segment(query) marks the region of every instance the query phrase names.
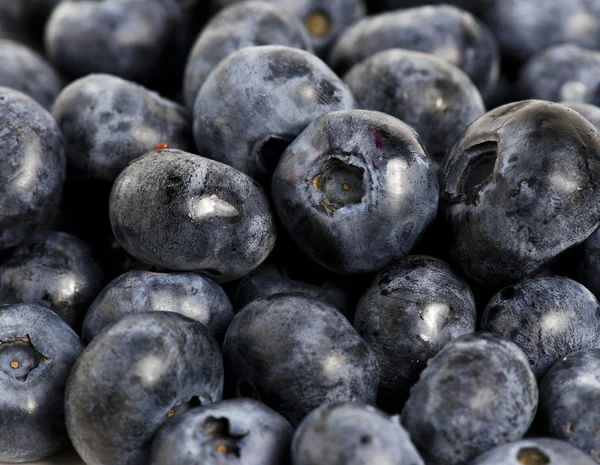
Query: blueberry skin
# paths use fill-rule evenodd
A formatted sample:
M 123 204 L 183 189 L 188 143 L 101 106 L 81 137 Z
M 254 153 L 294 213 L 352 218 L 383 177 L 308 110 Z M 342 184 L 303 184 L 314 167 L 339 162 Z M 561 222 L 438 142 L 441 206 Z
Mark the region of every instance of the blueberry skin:
M 586 49 L 574 44 L 564 44 L 551 47 L 534 56 L 521 68 L 518 83 L 519 91 L 524 98 L 528 98 L 553 101 L 558 102 L 564 100 L 592 104 L 596 105 L 600 104 L 600 96 L 597 89 L 600 84 L 600 51 Z
M 71 77 L 80 77 L 92 73 L 105 73 L 140 82 L 150 82 L 159 70 L 171 38 L 182 21 L 181 5 L 175 0 L 63 0 L 55 8 L 47 22 L 44 39 L 46 54 L 56 67 Z
M 487 452 L 476 459 L 471 465 L 521 465 L 525 464 L 562 465 L 594 465 L 597 463 L 592 458 L 566 442 L 547 438 L 536 438 L 532 439 L 526 439 L 497 447 Z
M 211 72 L 197 96 L 194 109 L 194 137 L 200 154 L 227 164 L 255 178 L 268 179 L 285 147 L 317 117 L 329 111 L 354 108 L 354 98 L 344 83 L 318 58 L 306 51 L 282 46 L 247 47 L 229 55 Z
M 505 105 L 491 111 L 471 125 L 462 135 L 446 158 L 440 171 L 442 190 L 440 208 L 450 241 L 449 248 L 456 266 L 472 280 L 484 286 L 498 288 L 536 274 L 545 268 L 561 253 L 585 240 L 598 226 L 600 219 L 600 136 L 593 126 L 579 114 L 560 105 L 541 101 L 524 101 Z
M 458 337 L 475 331 L 476 319 L 476 309 L 473 295 L 468 285 L 443 261 L 433 257 L 413 255 L 406 257 L 396 265 L 379 274 L 358 303 L 353 325 L 375 353 L 380 370 L 380 381 L 378 403 L 391 412 L 399 412 L 409 390 L 417 381 L 428 360 L 435 355 L 449 342 Z
M 0 69 L 0 86 L 8 87 L 23 92 L 35 100 L 48 111 L 62 87 L 61 79 L 52 66 L 39 54 L 26 46 L 10 40 L 0 39 L 0 61 L 3 65 Z
M 156 266 L 179 271 L 192 271 L 204 274 L 220 282 L 236 279 L 250 272 L 266 259 L 275 244 L 276 232 L 273 215 L 267 198 L 257 183 L 242 173 L 226 165 L 195 155 L 176 150 L 157 150 L 131 163 L 115 181 L 110 198 L 110 220 L 115 237 L 127 252 L 139 259 Z
M 107 326 L 128 314 L 146 311 L 170 311 L 180 313 L 205 325 L 217 341 L 221 341 L 234 315 L 232 306 L 224 291 L 211 280 L 193 273 L 158 273 L 141 270 L 133 270 L 114 279 L 99 293 L 89 308 L 83 324 L 82 339 L 87 344 L 93 339 Z
M 357 403 L 345 402 L 327 403 L 318 408 L 305 418 L 296 431 L 292 445 L 293 465 L 366 465 L 376 462 L 391 465 L 423 465 L 423 461 L 412 443 L 407 433 L 400 424 L 397 417 L 389 417 L 375 408 Z
M 600 23 L 598 19 L 600 14 L 600 2 L 596 0 L 577 0 L 573 1 L 553 0 L 547 0 L 541 3 L 537 0 L 491 0 L 483 12 L 483 19 L 489 25 L 500 44 L 503 53 L 518 60 L 523 61 L 553 45 L 568 42 L 595 49 L 600 47 Z
M 396 49 L 392 49 L 377 53 L 354 66 L 345 76 L 344 80 L 356 97 L 360 108 L 384 112 L 401 120 L 412 127 L 422 138 L 429 153 L 438 163 L 468 125 L 485 113 L 485 109 L 480 93 L 464 72 L 439 57 L 419 52 Z
M 235 295 L 235 305 L 238 310 L 258 298 L 281 293 L 302 293 L 315 298 L 323 300 L 335 307 L 347 317 L 354 312 L 354 306 L 346 287 L 342 284 L 341 280 L 328 280 L 319 285 L 309 283 L 290 277 L 290 270 L 286 264 L 278 264 L 272 261 L 267 261 L 261 265 L 241 280 L 236 288 Z
M 87 465 L 143 465 L 148 464 L 151 442 L 160 425 L 192 405 L 206 405 L 221 400 L 223 384 L 223 366 L 218 344 L 201 323 L 174 312 L 143 312 L 124 317 L 97 336 L 85 350 L 73 368 L 67 384 L 65 406 L 67 428 L 75 449 Z
M 161 427 L 153 441 L 151 454 L 150 465 L 202 465 L 225 464 L 262 465 L 283 465 L 289 462 L 289 447 L 293 434 L 293 428 L 283 417 L 263 404 L 251 399 L 241 398 L 223 401 L 209 406 L 197 408 L 187 411 Z
M 583 349 L 600 346 L 600 304 L 593 294 L 582 285 L 570 279 L 559 276 L 550 276 L 524 280 L 499 292 L 490 300 L 483 313 L 481 325 L 483 330 L 496 333 L 517 344 L 527 356 L 535 374 L 539 379 L 561 358 L 573 352 Z
M 66 166 L 63 143 L 63 138 L 55 121 L 50 114 L 30 97 L 18 91 L 4 87 L 0 87 L 0 171 L 0 251 L 19 245 L 29 237 L 56 214 L 65 178 Z
M 67 446 L 68 441 L 64 415 L 64 390 L 70 370 L 84 348 L 80 339 L 66 323 L 54 313 L 37 305 L 19 304 L 15 305 L 0 306 L 0 397 L 0 461 L 12 463 L 29 462 L 45 458 Z M 19 366 L 13 368 L 15 361 Z
M 489 333 L 474 333 L 455 339 L 429 361 L 418 382 L 412 389 L 402 414 L 402 423 L 409 433 L 413 442 L 420 451 L 427 465 L 452 465 L 465 464 L 484 452 L 496 446 L 518 440 L 526 433 L 535 415 L 538 402 L 538 390 L 535 377 L 523 352 L 514 344 L 496 335 Z
M 0 304 L 17 303 L 37 304 L 48 308 L 54 312 L 76 331 L 80 330 L 81 324 L 89 305 L 102 288 L 102 270 L 93 258 L 91 248 L 84 242 L 72 235 L 60 232 L 51 231 L 36 234 L 27 244 L 16 250 L 12 256 L 0 265 Z
M 491 3 L 494 0 L 381 0 L 386 10 L 391 10 L 435 4 L 447 4 L 452 5 L 469 12 L 480 17 L 489 8 Z
M 435 169 L 416 133 L 401 121 L 383 113 L 358 110 L 330 112 L 318 118 L 291 144 L 281 158 L 272 179 L 272 195 L 276 209 L 283 224 L 294 241 L 304 252 L 321 266 L 341 274 L 356 274 L 380 270 L 407 254 L 436 216 L 439 189 Z
M 600 107 L 590 104 L 577 102 L 567 101 L 561 102 L 561 104 L 579 113 L 583 116 L 598 130 L 600 130 Z
M 158 144 L 165 143 L 171 148 L 186 151 L 191 151 L 193 146 L 191 117 L 186 109 L 135 83 L 111 75 L 98 74 L 87 76 L 71 83 L 59 95 L 52 109 L 52 113 L 65 137 L 67 159 L 71 166 L 77 171 L 79 176 L 103 181 L 112 182 L 130 162 L 151 150 Z
M 228 55 L 244 47 L 266 45 L 282 45 L 311 51 L 312 47 L 308 36 L 302 24 L 290 13 L 273 4 L 262 1 L 245 1 L 239 3 L 235 3 L 216 14 L 206 26 L 198 37 L 187 61 L 183 85 L 184 100 L 187 107 L 193 108 L 196 96 L 211 71 Z
M 600 394 L 600 386 L 597 381 L 600 377 L 600 349 L 594 348 L 571 353 L 556 363 L 545 376 L 540 384 L 540 413 L 551 434 L 556 437 L 564 440 L 593 456 L 596 460 L 600 459 L 600 430 L 599 426 L 600 410 L 599 406 Z
M 577 247 L 575 257 L 574 277 L 591 291 L 597 298 L 600 297 L 600 229 L 596 229 L 581 245 Z
M 0 0 L 0 37 L 20 42 L 37 49 L 41 47 L 43 32 L 47 19 L 54 7 L 58 4 L 60 0 L 21 0 L 17 1 L 9 0 Z
M 379 378 L 379 373 L 374 353 L 340 312 L 326 302 L 300 294 L 279 294 L 258 299 L 250 303 L 235 316 L 228 330 L 222 347 L 227 376 L 237 388 L 238 396 L 248 391 L 296 425 L 311 411 L 323 403 L 338 400 L 356 401 L 370 404 L 374 404 Z
M 272 3 L 276 4 L 279 9 L 286 10 L 295 15 L 307 30 L 315 53 L 320 56 L 324 56 L 329 48 L 344 29 L 364 17 L 366 13 L 366 0 L 266 0 Z M 214 0 L 220 8 L 242 0 Z
M 362 19 L 345 30 L 336 42 L 329 55 L 328 64 L 341 75 L 361 61 L 381 51 L 397 48 L 419 51 L 435 55 L 462 69 L 469 77 L 483 95 L 489 94 L 496 86 L 499 76 L 499 50 L 497 42 L 487 27 L 469 13 L 450 5 L 428 6 L 392 11 Z

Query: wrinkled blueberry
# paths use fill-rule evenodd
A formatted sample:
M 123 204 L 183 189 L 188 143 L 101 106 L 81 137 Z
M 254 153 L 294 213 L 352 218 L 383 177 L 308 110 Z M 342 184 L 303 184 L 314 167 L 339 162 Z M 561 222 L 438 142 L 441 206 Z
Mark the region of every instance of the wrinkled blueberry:
M 483 101 L 477 89 L 464 72 L 438 57 L 420 52 L 393 49 L 377 53 L 357 64 L 345 75 L 344 79 L 357 99 L 360 108 L 385 112 L 401 120 L 412 127 L 424 141 L 427 151 L 438 163 L 468 125 L 485 113 Z
M 170 311 L 180 313 L 205 325 L 217 341 L 221 341 L 233 317 L 233 310 L 230 302 L 223 290 L 211 280 L 193 273 L 157 273 L 140 270 L 134 270 L 113 279 L 98 295 L 89 308 L 83 325 L 82 338 L 85 343 L 89 343 L 95 337 L 107 326 L 128 314 L 146 311 Z
M 600 104 L 600 52 L 583 48 L 573 44 L 556 45 L 531 58 L 521 69 L 518 84 L 521 95 L 525 98 L 529 98 L 559 102 L 564 100 L 575 102 L 590 103 L 596 105 Z
M 53 106 L 52 113 L 65 137 L 66 153 L 69 163 L 82 177 L 112 182 L 130 162 L 151 150 L 158 144 L 165 143 L 171 148 L 189 151 L 193 146 L 190 117 L 184 108 L 136 84 L 114 76 L 104 75 L 91 75 L 71 83 L 61 92 Z
M 193 108 L 196 96 L 211 71 L 228 55 L 244 47 L 266 45 L 283 45 L 308 50 L 312 49 L 310 41 L 304 28 L 293 15 L 273 4 L 262 1 L 244 1 L 227 7 L 213 17 L 200 34 L 188 58 L 183 85 L 184 101 L 189 108 Z
M 445 465 L 464 464 L 493 447 L 520 439 L 527 431 L 534 417 L 538 401 L 538 390 L 535 377 L 523 352 L 514 344 L 490 333 L 480 333 L 462 336 L 446 345 L 443 350 L 430 360 L 419 381 L 412 389 L 402 414 L 402 422 L 428 465 Z
M 325 402 L 340 400 L 358 401 L 370 404 L 374 403 L 379 379 L 378 368 L 373 352 L 340 312 L 326 302 L 300 294 L 279 294 L 254 300 L 235 316 L 227 332 L 223 345 L 223 356 L 229 382 L 234 384 L 238 395 L 256 397 L 283 415 L 293 424 L 297 424 L 312 410 Z
M 212 465 L 230 463 L 237 463 L 247 465 L 283 465 L 289 461 L 289 446 L 293 433 L 291 425 L 280 415 L 263 404 L 251 399 L 244 398 L 227 400 L 211 405 L 190 410 L 168 422 L 160 429 L 153 441 L 151 455 L 150 465 Z
M 146 155 L 130 164 L 117 179 L 112 190 L 110 202 L 110 218 L 115 237 L 130 254 L 153 265 L 179 271 L 195 271 L 220 281 L 232 280 L 249 273 L 266 258 L 274 246 L 276 235 L 273 215 L 267 198 L 257 184 L 247 176 L 228 166 L 199 156 L 175 150 L 159 150 Z
M 0 251 L 22 243 L 55 215 L 61 195 L 65 176 L 65 159 L 62 135 L 55 121 L 50 114 L 30 97 L 18 91 L 0 86 Z
M 323 267 L 343 274 L 362 273 L 379 270 L 407 254 L 435 217 L 437 209 L 439 188 L 434 166 L 415 132 L 401 121 L 383 113 L 359 110 L 330 112 L 315 120 L 289 147 L 283 155 L 273 176 L 272 187 L 273 200 L 280 218 L 292 238 L 304 252 Z
M 380 381 L 378 403 L 387 410 L 399 412 L 409 390 L 417 381 L 428 360 L 435 355 L 451 340 L 465 334 L 475 331 L 476 313 L 474 297 L 468 285 L 444 262 L 434 257 L 422 256 L 408 256 L 396 265 L 377 276 L 358 304 L 354 321 L 355 328 L 375 352 L 380 370 Z
M 458 267 L 475 282 L 488 287 L 499 287 L 539 273 L 562 252 L 582 242 L 595 230 L 600 222 L 600 136 L 593 126 L 579 114 L 560 105 L 541 101 L 524 101 L 506 105 L 491 111 L 471 125 L 462 135 L 444 161 L 441 171 L 442 194 L 440 208 L 446 224 L 450 250 Z
M 28 243 L 20 248 L 6 261 L 0 264 L 0 304 L 17 303 L 28 303 L 42 305 L 53 311 L 78 332 L 85 314 L 90 304 L 102 287 L 102 271 L 92 257 L 92 251 L 88 245 L 74 236 L 60 232 L 37 233 Z
M 62 87 L 61 79 L 51 65 L 39 54 L 26 46 L 13 41 L 0 39 L 0 74 L 0 85 L 14 89 L 24 93 L 36 100 L 40 105 L 49 110 Z
M 475 460 L 471 465 L 594 465 L 597 463 L 592 458 L 566 442 L 547 438 L 536 438 L 534 439 L 526 439 L 497 447 L 482 455 Z
M 143 312 L 124 317 L 94 339 L 77 361 L 68 380 L 65 401 L 66 425 L 75 449 L 87 465 L 147 465 L 152 438 L 163 423 L 193 406 L 209 404 L 221 400 L 223 384 L 223 366 L 218 344 L 201 323 L 174 312 Z
M 45 458 L 59 451 L 68 444 L 64 415 L 64 388 L 71 368 L 83 349 L 83 344 L 67 324 L 54 313 L 37 305 L 18 304 L 0 307 L 0 432 L 0 461 L 12 463 L 27 462 Z
M 336 402 L 323 405 L 307 416 L 299 426 L 294 436 L 292 447 L 293 465 L 367 465 L 375 462 L 388 465 L 423 465 L 423 461 L 420 457 L 415 447 L 410 441 L 408 434 L 400 424 L 397 417 L 389 417 L 372 407 L 350 402 Z
M 600 460 L 600 349 L 594 348 L 572 353 L 561 359 L 557 364 L 553 366 L 543 379 L 540 385 L 540 413 L 551 434 L 568 442 L 593 456 L 596 460 Z
M 285 9 L 296 16 L 304 26 L 309 35 L 315 52 L 319 55 L 324 55 L 335 40 L 343 30 L 364 16 L 366 12 L 365 0 L 267 0 L 278 5 L 279 9 Z M 217 5 L 224 6 L 241 0 L 216 0 Z
M 600 347 L 600 304 L 593 294 L 582 285 L 565 277 L 557 276 L 547 276 L 522 281 L 499 292 L 492 298 L 485 309 L 481 324 L 483 330 L 496 333 L 517 344 L 527 356 L 536 376 L 540 378 L 561 358 L 575 351 L 592 347 Z
M 596 0 L 571 1 L 557 0 L 546 0 L 542 3 L 537 0 L 490 0 L 483 13 L 484 20 L 491 28 L 499 42 L 503 52 L 519 60 L 523 61 L 535 54 L 553 45 L 566 42 L 575 43 L 585 47 L 600 48 L 600 3 Z
M 594 105 L 585 103 L 566 101 L 561 102 L 561 104 L 579 113 L 583 116 L 598 130 L 600 130 L 600 108 Z
M 361 61 L 381 51 L 397 48 L 419 51 L 435 55 L 462 69 L 470 78 L 483 95 L 487 95 L 495 88 L 499 74 L 499 50 L 495 39 L 486 26 L 467 12 L 449 5 L 427 6 L 398 10 L 362 19 L 344 31 L 330 52 L 328 63 L 337 73 L 343 73 Z
M 180 3 L 173 0 L 63 0 L 56 7 L 48 20 L 45 31 L 45 44 L 46 54 L 56 67 L 69 76 L 76 78 L 92 73 L 103 73 L 112 74 L 129 80 L 147 83 L 153 82 L 171 52 L 170 41 L 181 26 L 182 14 Z
M 346 85 L 318 58 L 306 51 L 282 46 L 261 46 L 242 49 L 230 55 L 219 64 L 208 77 L 197 96 L 194 111 L 194 133 L 197 146 L 200 154 L 227 164 L 254 177 L 267 177 L 274 169 L 280 156 L 290 142 L 316 118 L 329 111 L 354 108 L 354 100 Z

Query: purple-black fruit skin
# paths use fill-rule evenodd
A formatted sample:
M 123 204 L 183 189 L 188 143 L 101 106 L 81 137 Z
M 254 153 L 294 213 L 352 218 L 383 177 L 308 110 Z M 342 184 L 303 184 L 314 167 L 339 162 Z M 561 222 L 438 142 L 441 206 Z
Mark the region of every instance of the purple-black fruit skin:
M 235 316 L 227 332 L 222 348 L 228 382 L 237 388 L 239 394 L 249 389 L 265 403 L 296 425 L 309 413 L 324 402 L 343 400 L 374 404 L 379 378 L 379 370 L 373 352 L 341 313 L 328 303 L 305 295 L 291 293 L 264 297 L 251 302 Z
M 485 25 L 467 12 L 450 5 L 428 5 L 421 7 L 391 11 L 365 18 L 355 23 L 344 31 L 338 39 L 329 54 L 328 63 L 336 72 L 342 74 L 361 61 L 381 51 L 397 48 L 418 51 L 435 55 L 462 69 L 470 78 L 484 96 L 490 94 L 496 86 L 499 76 L 500 59 L 498 45 L 493 35 Z
M 193 145 L 191 116 L 185 108 L 135 83 L 114 76 L 103 74 L 93 74 L 70 83 L 59 95 L 52 109 L 52 113 L 64 135 L 67 158 L 71 167 L 78 177 L 112 183 L 118 175 L 129 163 L 150 151 L 158 144 L 166 143 L 171 148 L 191 152 Z
M 324 62 L 309 52 L 294 48 L 274 45 L 244 48 L 228 56 L 212 71 L 197 95 L 194 110 L 194 135 L 199 154 L 229 165 L 255 178 L 268 181 L 277 161 L 277 154 L 270 154 L 264 149 L 272 138 L 288 144 L 316 118 L 329 111 L 350 109 L 355 107 L 354 98 L 345 84 Z
M 246 1 L 235 3 L 216 14 L 204 28 L 198 37 L 188 57 L 183 84 L 183 95 L 185 103 L 188 108 L 193 109 L 197 94 L 210 73 L 227 55 L 245 47 L 267 45 L 282 45 L 312 51 L 310 40 L 302 24 L 290 13 L 269 2 L 261 1 Z
M 93 257 L 91 248 L 87 244 L 76 237 L 62 232 L 50 231 L 37 233 L 26 244 L 19 248 L 5 261 L 0 264 L 0 304 L 24 303 L 41 305 L 53 311 L 78 333 L 89 305 L 101 289 L 103 276 L 102 270 Z
M 390 465 L 423 465 L 424 463 L 403 427 L 400 424 L 398 417 L 390 417 L 373 407 L 354 402 L 335 402 L 322 405 L 309 414 L 297 428 L 292 445 L 292 465 L 369 465 L 375 462 Z
M 11 463 L 29 462 L 46 458 L 69 445 L 64 416 L 64 390 L 71 369 L 85 347 L 73 330 L 57 315 L 44 307 L 28 304 L 0 305 L 0 411 L 0 461 Z M 10 365 L 16 361 L 21 365 L 16 369 Z
M 412 389 L 402 414 L 402 423 L 422 455 L 427 465 L 462 465 L 468 463 L 479 455 L 496 446 L 521 439 L 528 430 L 534 418 L 538 403 L 538 389 L 535 377 L 525 355 L 518 346 L 492 333 L 472 333 L 451 341 L 434 357 L 429 361 L 418 382 Z
M 561 105 L 544 101 L 530 100 L 508 104 L 490 111 L 467 128 L 444 160 L 440 173 L 442 190 L 440 208 L 449 242 L 449 251 L 454 265 L 474 282 L 492 289 L 498 289 L 538 273 L 548 266 L 563 252 L 583 242 L 600 225 L 600 136 L 592 124 L 576 112 Z
M 135 257 L 155 266 L 176 271 L 191 271 L 203 274 L 219 282 L 230 281 L 244 276 L 265 260 L 273 248 L 276 240 L 275 220 L 268 199 L 259 185 L 248 176 L 227 165 L 192 154 L 170 149 L 154 151 L 134 161 L 120 174 L 113 186 L 110 199 L 110 221 L 116 238 L 124 249 Z
M 215 283 L 209 279 L 194 273 L 159 273 L 142 270 L 133 270 L 114 279 L 99 293 L 87 311 L 83 325 L 82 338 L 86 345 L 92 340 L 107 326 L 129 314 L 145 311 L 170 311 L 180 313 L 205 325 L 218 342 L 222 340 L 234 315 L 232 306 L 224 291 Z
M 66 165 L 63 137 L 55 120 L 45 109 L 30 97 L 18 91 L 4 87 L 0 87 L 0 168 L 0 252 L 23 243 L 56 215 L 66 174 Z
M 294 431 L 291 425 L 280 415 L 261 402 L 247 398 L 225 400 L 221 402 L 187 411 L 161 427 L 153 441 L 151 453 L 150 465 L 218 465 L 226 463 L 242 463 L 246 465 L 284 465 L 289 463 L 289 447 Z M 228 450 L 224 453 L 217 449 L 223 446 Z
M 411 388 L 418 380 L 429 359 L 437 354 L 447 343 L 456 338 L 475 331 L 476 321 L 476 309 L 473 295 L 468 285 L 443 261 L 434 257 L 410 255 L 377 276 L 358 304 L 354 320 L 354 327 L 375 352 L 380 370 L 380 380 L 378 404 L 393 413 L 398 413 Z
M 126 316 L 106 329 L 91 342 L 77 361 L 68 380 L 65 401 L 66 422 L 69 435 L 77 452 L 87 465 L 148 465 L 152 439 L 161 425 L 196 403 L 207 405 L 221 400 L 223 387 L 223 364 L 218 344 L 203 324 L 173 312 L 144 312 Z
M 438 181 L 434 166 L 415 131 L 394 117 L 378 112 L 359 110 L 328 113 L 316 119 L 286 150 L 280 160 L 272 179 L 272 194 L 277 213 L 288 233 L 300 248 L 319 265 L 340 274 L 358 274 L 381 270 L 407 254 L 435 218 L 439 193 Z
M 467 126 L 485 113 L 485 107 L 480 93 L 465 73 L 450 63 L 436 56 L 416 51 L 396 49 L 392 49 L 377 53 L 353 66 L 343 78 L 356 98 L 359 108 L 384 112 L 399 119 L 413 128 L 423 140 L 425 148 L 438 164 Z
M 562 101 L 561 104 L 579 113 L 583 116 L 598 130 L 600 130 L 600 107 L 588 103 L 584 103 L 571 101 Z

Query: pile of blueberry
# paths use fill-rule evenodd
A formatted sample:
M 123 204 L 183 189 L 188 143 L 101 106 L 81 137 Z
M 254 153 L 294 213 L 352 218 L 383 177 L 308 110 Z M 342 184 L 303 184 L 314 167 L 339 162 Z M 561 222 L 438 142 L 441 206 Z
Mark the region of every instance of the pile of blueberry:
M 0 464 L 30 462 L 63 465 L 62 452 L 88 465 L 590 465 L 600 461 L 600 0 L 0 0 Z

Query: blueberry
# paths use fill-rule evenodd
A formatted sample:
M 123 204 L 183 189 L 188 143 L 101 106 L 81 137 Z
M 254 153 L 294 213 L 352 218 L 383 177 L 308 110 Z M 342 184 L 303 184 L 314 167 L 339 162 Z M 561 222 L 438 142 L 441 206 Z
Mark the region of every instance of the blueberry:
M 65 160 L 62 135 L 55 121 L 50 114 L 30 97 L 20 92 L 4 87 L 0 87 L 0 174 L 0 251 L 20 244 L 47 222 L 56 214 L 65 176 Z
M 269 260 L 261 265 L 241 280 L 235 291 L 235 306 L 240 309 L 257 298 L 282 293 L 298 292 L 327 302 L 338 309 L 347 317 L 354 312 L 353 303 L 346 286 L 341 279 L 326 280 L 318 284 L 306 282 L 291 274 L 292 270 L 284 263 L 279 264 Z
M 184 101 L 189 108 L 193 108 L 196 96 L 211 71 L 228 55 L 244 47 L 266 45 L 283 45 L 312 51 L 312 47 L 307 34 L 301 23 L 290 13 L 270 3 L 262 1 L 244 1 L 225 8 L 213 17 L 200 34 L 188 58 L 183 85 Z
M 518 85 L 521 95 L 526 98 L 554 101 L 558 102 L 562 100 L 600 105 L 600 52 L 588 49 L 572 44 L 565 44 L 551 47 L 536 55 L 521 68 Z
M 600 297 L 600 229 L 596 229 L 576 250 L 575 257 L 574 277 L 585 286 L 598 298 Z
M 0 69 L 0 85 L 20 91 L 30 96 L 46 109 L 50 109 L 62 86 L 61 79 L 51 65 L 39 54 L 26 46 L 10 40 L 0 39 L 0 61 L 3 65 Z
M 577 102 L 566 101 L 561 102 L 561 104 L 579 113 L 583 116 L 598 130 L 600 130 L 600 108 L 594 105 L 590 104 Z
M 136 84 L 114 76 L 104 75 L 91 75 L 73 82 L 60 93 L 53 107 L 52 112 L 65 137 L 67 159 L 79 177 L 95 179 L 111 183 L 130 162 L 151 150 L 158 144 L 165 143 L 171 148 L 187 151 L 192 149 L 191 117 L 184 108 Z
M 600 304 L 591 292 L 580 284 L 567 278 L 559 276 L 549 276 L 524 280 L 497 293 L 490 301 L 485 309 L 481 324 L 483 330 L 494 332 L 514 342 L 526 353 L 536 377 L 540 378 L 561 358 L 575 351 L 600 345 Z
M 56 67 L 74 79 L 92 73 L 104 73 L 111 74 L 134 81 L 149 83 L 155 79 L 171 50 L 170 41 L 182 23 L 182 11 L 178 1 L 171 0 L 66 0 L 59 3 L 48 20 L 45 31 L 45 44 L 46 54 Z
M 330 52 L 328 61 L 331 68 L 342 74 L 361 61 L 381 51 L 397 48 L 419 51 L 433 54 L 462 69 L 471 79 L 483 95 L 487 95 L 495 88 L 499 74 L 499 50 L 495 39 L 486 26 L 467 12 L 450 5 L 428 6 L 392 11 L 360 20 L 344 31 Z
M 600 3 L 596 0 L 573 1 L 555 0 L 545 0 L 542 4 L 537 0 L 490 0 L 482 16 L 490 27 L 499 41 L 502 51 L 507 55 L 522 61 L 543 50 L 553 45 L 568 42 L 595 49 L 600 47 L 600 23 L 598 19 L 600 14 Z
M 402 422 L 428 465 L 447 465 L 464 464 L 495 446 L 518 440 L 526 433 L 534 417 L 538 402 L 538 390 L 535 377 L 523 352 L 514 344 L 498 336 L 488 333 L 477 333 L 462 336 L 450 342 L 434 357 L 429 361 L 418 382 L 412 389 L 402 414 Z
M 421 6 L 433 4 L 449 4 L 470 12 L 479 16 L 480 16 L 489 8 L 491 3 L 494 0 L 382 0 L 385 8 L 389 10 Z
M 360 108 L 385 112 L 401 120 L 412 127 L 423 139 L 427 150 L 435 160 L 439 161 L 469 124 L 485 113 L 483 101 L 477 89 L 464 72 L 438 57 L 420 52 L 392 49 L 377 53 L 354 66 L 344 78 L 359 103 Z
M 282 157 L 273 176 L 272 189 L 273 200 L 280 218 L 290 235 L 304 252 L 323 267 L 342 274 L 362 273 L 379 270 L 407 254 L 435 217 L 437 209 L 439 188 L 434 167 L 415 132 L 405 124 L 395 118 L 378 112 L 351 110 L 329 113 L 317 119 L 291 144 Z
M 289 462 L 289 446 L 293 433 L 291 425 L 280 415 L 263 404 L 251 399 L 231 399 L 215 404 L 190 410 L 180 415 L 160 428 L 153 442 L 150 465 L 207 465 L 233 463 L 248 465 L 283 465 Z
M 37 49 L 41 47 L 43 32 L 47 19 L 53 8 L 62 0 L 21 0 L 17 1 L 7 0 L 0 0 L 0 37 L 17 41 L 28 45 Z
M 15 303 L 30 303 L 48 307 L 78 332 L 89 305 L 101 289 L 102 271 L 92 256 L 92 251 L 88 245 L 74 236 L 60 232 L 37 233 L 27 244 L 16 250 L 11 257 L 0 265 L 0 304 Z
M 543 379 L 540 385 L 540 413 L 551 434 L 566 441 L 593 456 L 596 460 L 600 460 L 600 385 L 598 381 L 600 377 L 600 349 L 594 348 L 572 353 L 558 361 L 550 370 Z
M 375 353 L 380 370 L 380 380 L 378 404 L 393 412 L 399 412 L 409 390 L 417 381 L 428 360 L 439 352 L 445 344 L 462 335 L 475 331 L 476 313 L 474 298 L 469 286 L 444 262 L 432 256 L 407 256 L 396 265 L 379 274 L 358 303 L 354 325 Z
M 345 84 L 319 59 L 306 51 L 280 46 L 246 47 L 230 55 L 219 64 L 208 77 L 197 96 L 194 111 L 194 134 L 199 153 L 229 165 L 254 177 L 267 179 L 288 144 L 317 117 L 329 111 L 354 108 L 354 99 Z
M 280 9 L 284 9 L 294 14 L 305 27 L 316 53 L 321 56 L 325 54 L 331 45 L 343 30 L 364 16 L 366 12 L 366 0 L 266 0 L 276 4 Z M 216 4 L 221 7 L 241 0 L 216 0 Z
M 292 446 L 293 465 L 363 465 L 377 463 L 392 465 L 423 465 L 423 461 L 396 417 L 389 417 L 372 407 L 350 402 L 337 402 L 326 404 L 318 408 L 305 418 L 296 431 Z
M 450 251 L 458 268 L 474 281 L 485 286 L 498 288 L 536 274 L 545 268 L 561 253 L 585 240 L 600 224 L 600 136 L 593 126 L 579 114 L 560 105 L 541 101 L 524 101 L 506 105 L 491 111 L 471 125 L 462 135 L 444 161 L 441 171 L 442 193 L 440 207 L 446 225 Z
M 293 424 L 297 424 L 312 410 L 327 401 L 345 400 L 362 402 L 370 404 L 374 403 L 379 379 L 378 368 L 373 352 L 339 311 L 325 302 L 302 294 L 279 294 L 257 299 L 249 304 L 236 315 L 227 332 L 223 345 L 223 356 L 229 382 L 235 385 L 238 395 L 251 396 L 258 398 L 285 417 Z
M 268 200 L 258 185 L 249 177 L 226 165 L 178 150 L 158 150 L 133 162 L 115 181 L 110 200 L 110 219 L 115 236 L 121 245 L 134 256 L 153 265 L 179 271 L 196 271 L 220 281 L 233 280 L 250 272 L 266 258 L 274 246 L 276 235 L 274 220 Z
M 75 449 L 87 465 L 144 465 L 148 463 L 152 438 L 163 423 L 192 406 L 209 404 L 221 400 L 223 384 L 223 365 L 218 345 L 207 329 L 201 323 L 174 312 L 144 312 L 126 316 L 108 328 L 92 341 L 77 361 L 68 380 L 65 401 L 66 425 Z
M 482 455 L 475 460 L 471 465 L 588 465 L 595 465 L 596 463 L 593 459 L 568 443 L 554 439 L 542 438 L 528 439 L 497 447 Z
M 98 295 L 89 308 L 83 326 L 82 339 L 87 344 L 101 332 L 106 326 L 117 321 L 127 314 L 145 311 L 170 311 L 180 313 L 205 325 L 217 341 L 221 341 L 233 317 L 233 310 L 230 302 L 223 290 L 211 280 L 193 273 L 156 273 L 148 271 L 134 270 L 115 278 Z
M 0 402 L 0 461 L 14 463 L 34 461 L 52 455 L 66 446 L 68 442 L 63 409 L 64 389 L 70 370 L 83 349 L 83 344 L 67 324 L 54 313 L 37 305 L 18 304 L 0 307 Z

